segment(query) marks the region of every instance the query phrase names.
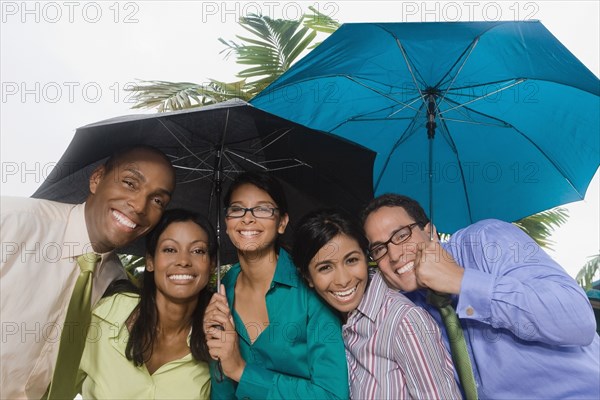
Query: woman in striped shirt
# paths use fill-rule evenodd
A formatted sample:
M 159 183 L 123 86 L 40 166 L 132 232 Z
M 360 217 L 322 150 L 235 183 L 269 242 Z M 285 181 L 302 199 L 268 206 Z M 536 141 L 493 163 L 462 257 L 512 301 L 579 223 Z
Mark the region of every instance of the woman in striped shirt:
M 308 283 L 339 315 L 344 324 L 342 328 L 349 373 L 350 397 L 354 399 L 436 399 L 462 398 L 454 377 L 454 369 L 449 355 L 443 345 L 438 325 L 425 310 L 416 306 L 402 294 L 389 288 L 383 280 L 379 271 L 369 274 L 366 251 L 368 243 L 359 225 L 346 215 L 334 210 L 320 210 L 307 215 L 300 221 L 296 230 L 292 255 L 294 263 Z

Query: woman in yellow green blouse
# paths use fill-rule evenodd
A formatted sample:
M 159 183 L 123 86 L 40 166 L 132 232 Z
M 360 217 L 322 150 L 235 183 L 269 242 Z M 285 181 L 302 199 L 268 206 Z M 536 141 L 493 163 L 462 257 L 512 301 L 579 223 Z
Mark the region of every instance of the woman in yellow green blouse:
M 279 246 L 279 238 L 284 232 L 288 223 L 287 204 L 283 191 L 277 180 L 267 174 L 246 173 L 237 177 L 230 187 L 225 197 L 225 218 L 227 234 L 236 248 L 239 260 L 225 275 L 220 294 L 215 294 L 206 310 L 204 326 L 206 330 L 210 354 L 215 362 L 211 362 L 212 399 L 348 399 L 347 369 L 339 319 L 333 313 L 313 291 L 305 285 L 295 268 L 288 253 Z M 220 360 L 221 368 L 219 370 L 216 360 Z M 213 328 L 220 325 L 224 330 Z
M 216 242 L 214 233 L 206 218 L 184 210 L 170 210 L 165 212 L 160 222 L 147 237 L 147 254 L 141 294 L 119 293 L 103 299 L 93 311 L 92 321 L 80 367 L 79 381 L 83 398 L 126 399 L 206 399 L 210 397 L 210 381 L 208 365 L 209 356 L 202 324 L 203 315 L 211 295 L 207 287 L 208 279 L 215 264 Z

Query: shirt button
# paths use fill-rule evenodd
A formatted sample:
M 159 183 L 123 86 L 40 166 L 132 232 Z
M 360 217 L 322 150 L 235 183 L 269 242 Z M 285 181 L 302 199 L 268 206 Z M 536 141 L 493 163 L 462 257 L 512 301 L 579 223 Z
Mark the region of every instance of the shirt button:
M 469 306 L 466 309 L 466 313 L 468 316 L 472 316 L 473 315 L 475 311 L 474 311 L 473 307 Z

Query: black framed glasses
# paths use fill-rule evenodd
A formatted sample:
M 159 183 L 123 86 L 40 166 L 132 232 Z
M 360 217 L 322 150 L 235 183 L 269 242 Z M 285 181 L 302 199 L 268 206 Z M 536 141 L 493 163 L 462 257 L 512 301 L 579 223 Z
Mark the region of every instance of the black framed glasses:
M 400 228 L 394 231 L 390 237 L 386 242 L 378 244 L 370 248 L 368 252 L 371 260 L 376 262 L 385 256 L 388 252 L 388 247 L 389 243 L 393 243 L 394 245 L 398 245 L 406 241 L 411 237 L 413 228 L 419 224 L 416 222 Z
M 240 218 L 244 217 L 247 212 L 251 212 L 252 215 L 256 218 L 271 218 L 278 209 L 278 208 L 266 206 L 258 206 L 250 208 L 246 208 L 233 205 L 235 206 L 229 206 L 225 208 L 225 218 Z

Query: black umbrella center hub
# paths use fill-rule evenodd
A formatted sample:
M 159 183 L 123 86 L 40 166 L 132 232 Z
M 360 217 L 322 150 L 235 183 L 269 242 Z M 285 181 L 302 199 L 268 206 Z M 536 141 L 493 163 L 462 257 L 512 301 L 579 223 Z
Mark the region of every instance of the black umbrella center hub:
M 436 98 L 441 94 L 439 90 L 435 88 L 429 87 L 424 92 L 424 96 L 427 102 L 427 121 L 426 126 L 428 139 L 433 139 L 435 135 L 436 123 L 435 121 L 437 108 L 436 103 Z

